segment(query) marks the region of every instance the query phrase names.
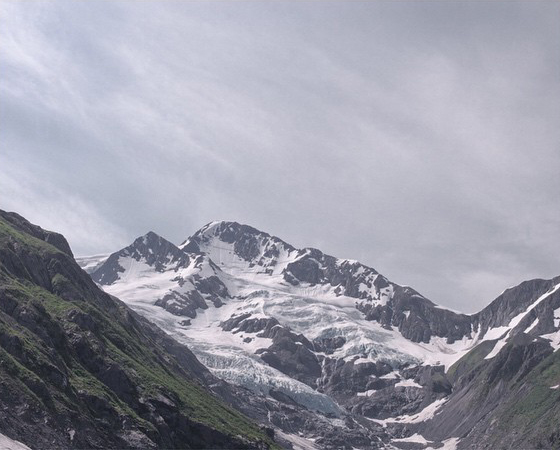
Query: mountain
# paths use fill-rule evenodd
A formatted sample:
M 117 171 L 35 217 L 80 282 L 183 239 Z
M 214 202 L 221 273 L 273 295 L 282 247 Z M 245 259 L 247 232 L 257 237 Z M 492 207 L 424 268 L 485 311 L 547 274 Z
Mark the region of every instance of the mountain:
M 339 259 L 312 248 L 298 249 L 274 236 L 240 223 L 223 221 L 209 223 L 178 246 L 166 242 L 166 253 L 185 255 L 181 261 L 164 255 L 159 267 L 152 261 L 157 248 L 139 248 L 149 241 L 146 236 L 137 239 L 131 246 L 115 253 L 90 276 L 108 292 L 117 296 L 188 346 L 215 376 L 272 400 L 299 408 L 285 423 L 271 415 L 270 424 L 290 436 L 299 435 L 307 449 L 335 446 L 324 426 L 313 426 L 327 419 L 338 423 L 337 433 L 346 433 L 346 442 L 356 448 L 370 448 L 374 445 L 414 448 L 444 445 L 448 448 L 471 448 L 500 442 L 488 438 L 489 429 L 483 426 L 492 416 L 508 421 L 500 407 L 509 395 L 515 404 L 521 397 L 517 389 L 533 399 L 534 384 L 510 385 L 501 359 L 509 360 L 510 371 L 518 370 L 515 380 L 540 379 L 534 372 L 554 356 L 559 343 L 560 305 L 555 304 L 560 279 L 528 281 L 506 291 L 480 312 L 468 316 L 438 306 L 412 288 L 396 284 L 372 268 L 353 260 Z M 531 448 L 542 444 L 529 436 L 524 440 L 503 440 L 510 443 L 523 442 Z M 310 413 L 307 427 L 298 427 L 297 414 Z M 557 390 L 549 388 L 560 383 L 560 377 L 543 391 L 555 398 Z M 486 386 L 499 385 L 494 397 L 487 397 Z M 353 430 L 364 428 L 369 442 Z
M 271 342 L 290 342 L 299 338 L 287 328 L 268 326 L 274 328 L 269 338 L 257 337 L 258 329 L 254 329 L 253 335 L 240 337 L 234 330 L 225 331 L 219 324 L 224 320 L 231 319 L 238 304 L 237 291 L 242 280 L 236 279 L 222 270 L 207 254 L 187 252 L 149 233 L 137 239 L 129 246 L 113 254 L 90 276 L 100 284 L 115 280 L 110 284 L 103 285 L 107 292 L 124 299 L 129 305 L 161 327 L 182 343 L 196 347 L 196 355 L 216 375 L 223 379 L 248 388 L 257 394 L 266 394 L 266 412 L 256 418 L 287 434 L 292 441 L 301 433 L 322 433 L 317 442 L 324 448 L 337 448 L 347 440 L 375 449 L 383 433 L 377 424 L 367 424 L 349 429 L 344 424 L 340 408 L 329 396 L 319 392 L 303 382 L 268 365 L 255 352 L 263 341 L 268 347 Z M 145 243 L 165 242 L 165 252 L 158 254 L 156 249 Z M 178 251 L 184 255 L 183 259 L 172 258 Z M 305 364 L 299 364 L 297 368 L 305 370 Z M 318 409 L 320 416 L 314 414 Z M 248 415 L 252 412 L 244 409 Z
M 191 347 L 204 364 L 225 380 L 248 387 L 256 392 L 268 394 L 271 388 L 283 393 L 299 404 L 335 416 L 341 416 L 340 402 L 355 401 L 362 404 L 372 377 L 388 376 L 401 366 L 427 362 L 434 364 L 452 360 L 458 351 L 469 349 L 465 323 L 470 318 L 437 307 L 412 289 L 392 283 L 376 271 L 355 261 L 340 260 L 314 249 L 297 249 L 281 240 L 250 227 L 230 222 L 215 222 L 204 227 L 177 248 L 188 257 L 180 264 L 172 263 L 156 268 L 138 248 L 147 238 L 139 238 L 130 246 L 114 254 L 90 276 L 108 292 L 121 298 Z M 352 382 L 340 379 L 342 371 L 352 373 Z
M 43 230 L 16 214 L 0 211 L 0 443 L 16 448 L 84 448 L 234 448 L 263 449 L 277 446 L 268 433 L 230 405 L 236 403 L 235 396 L 252 395 L 228 386 L 209 372 L 185 346 L 181 345 L 119 300 L 103 292 L 77 264 L 65 239 L 59 234 Z M 152 235 L 148 235 L 144 246 L 157 251 L 157 255 L 142 253 L 156 271 L 168 264 L 185 265 L 189 258 Z M 110 257 L 105 263 L 107 268 L 112 262 Z
M 492 326 L 494 339 L 477 346 L 450 368 L 448 375 L 453 383 L 454 389 L 440 413 L 430 422 L 421 426 L 423 434 L 438 440 L 442 435 L 461 437 L 461 448 L 560 448 L 560 433 L 558 425 L 560 414 L 560 291 L 560 276 L 551 280 L 531 280 L 509 289 L 476 316 L 482 328 Z
M 277 446 L 302 449 L 369 448 L 559 448 L 560 442 L 557 419 L 560 415 L 560 279 L 526 281 L 505 291 L 478 314 L 463 315 L 438 306 L 410 287 L 397 285 L 372 268 L 355 261 L 335 258 L 312 248 L 299 249 L 265 232 L 233 222 L 211 222 L 178 246 L 151 231 L 116 253 L 75 259 L 63 236 L 40 228 L 16 214 L 0 211 L 0 445 L 12 448 L 174 448 L 269 448 Z

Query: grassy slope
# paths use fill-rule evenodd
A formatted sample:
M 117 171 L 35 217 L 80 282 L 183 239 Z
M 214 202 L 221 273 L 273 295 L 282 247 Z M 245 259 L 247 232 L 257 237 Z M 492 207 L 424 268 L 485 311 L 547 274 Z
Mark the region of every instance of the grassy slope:
M 560 389 L 551 389 L 551 387 L 560 384 L 560 352 L 555 352 L 546 358 L 522 379 L 512 384 L 510 388 L 513 394 L 501 405 L 496 413 L 499 423 L 499 428 L 503 434 L 517 436 L 517 441 L 523 443 L 526 448 L 560 448 Z M 494 444 L 498 447 L 500 443 L 498 439 L 494 439 Z
M 522 373 L 520 365 L 513 364 L 514 371 L 508 373 L 506 366 L 508 361 L 497 360 L 502 355 L 496 356 L 494 360 L 484 360 L 485 356 L 492 350 L 495 341 L 487 341 L 477 346 L 449 368 L 447 374 L 454 382 L 458 382 L 456 388 L 467 385 L 474 393 L 471 404 L 463 406 L 465 414 L 482 407 L 496 388 L 501 392 L 501 399 L 495 409 L 491 410 L 488 421 L 491 431 L 484 436 L 484 443 L 492 448 L 541 448 L 545 449 L 560 448 L 560 389 L 550 389 L 560 383 L 560 351 L 550 354 L 534 367 Z M 514 346 L 512 342 L 504 347 L 500 353 L 513 352 Z M 526 344 L 517 348 L 527 348 L 532 344 Z M 498 370 L 501 376 L 494 376 Z
M 78 416 L 86 420 L 96 421 L 90 409 L 78 400 L 88 395 L 105 400 L 118 415 L 133 421 L 136 427 L 150 435 L 156 435 L 154 425 L 148 420 L 139 416 L 134 407 L 136 401 L 117 394 L 83 363 L 67 340 L 84 338 L 97 353 L 93 356 L 102 358 L 105 365 L 116 364 L 135 385 L 140 398 L 171 398 L 185 417 L 231 436 L 241 436 L 250 441 L 264 441 L 274 445 L 253 423 L 209 393 L 202 384 L 185 372 L 177 362 L 143 332 L 141 327 L 124 305 L 115 303 L 109 311 L 99 306 L 108 299 L 94 285 L 83 291 L 81 284 L 86 281 L 69 279 L 61 272 L 51 277 L 51 290 L 33 283 L 33 276 L 23 263 L 18 277 L 0 261 L 0 286 L 2 290 L 0 300 L 0 382 L 7 393 L 11 389 L 22 394 L 33 407 L 46 410 L 51 417 L 67 417 Z M 70 257 L 51 245 L 17 229 L 0 216 L 0 249 L 17 261 L 18 257 L 12 250 L 38 256 L 46 265 L 75 264 Z M 68 319 L 70 314 L 78 313 L 94 319 L 94 330 L 85 330 Z M 38 326 L 27 324 L 20 314 L 17 319 L 6 313 L 7 309 L 26 312 Z M 64 298 L 56 293 L 64 293 Z

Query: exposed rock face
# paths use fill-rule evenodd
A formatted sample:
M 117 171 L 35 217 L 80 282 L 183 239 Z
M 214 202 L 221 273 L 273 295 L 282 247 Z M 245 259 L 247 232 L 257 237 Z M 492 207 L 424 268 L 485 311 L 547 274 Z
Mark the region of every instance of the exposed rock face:
M 184 294 L 173 292 L 166 294 L 155 302 L 155 305 L 160 306 L 172 314 L 180 316 L 186 316 L 192 318 L 196 317 L 198 309 L 207 309 L 208 306 L 198 291 L 190 291 Z
M 473 321 L 475 326 L 479 326 L 482 334 L 486 333 L 487 330 L 494 327 L 505 326 L 517 315 L 524 312 L 536 299 L 551 289 L 554 285 L 558 283 L 558 278 L 547 280 L 538 279 L 526 281 L 515 287 L 508 289 L 482 310 L 473 316 Z M 545 321 L 549 323 L 545 331 L 553 332 L 553 314 L 541 314 L 542 321 L 539 320 L 540 326 L 543 326 Z M 536 319 L 540 308 L 532 312 L 528 319 Z M 549 301 L 544 304 L 554 309 L 560 306 Z
M 317 380 L 321 374 L 321 367 L 317 356 L 312 352 L 313 344 L 302 335 L 293 333 L 289 328 L 281 326 L 275 318 L 251 318 L 251 314 L 244 314 L 239 316 L 234 316 L 222 323 L 222 329 L 236 333 L 242 332 L 249 333 L 258 333 L 257 337 L 271 338 L 273 343 L 269 347 L 256 350 L 262 360 L 277 370 L 310 386 L 315 388 Z
M 61 234 L 54 232 L 45 230 L 40 227 L 29 222 L 21 216 L 14 212 L 8 212 L 2 211 L 1 214 L 3 218 L 22 232 L 52 245 L 59 250 L 72 258 L 73 254 L 67 241 Z
M 225 331 L 231 331 L 235 333 L 241 332 L 254 333 L 262 332 L 263 337 L 272 337 L 274 334 L 271 329 L 281 326 L 275 318 L 252 318 L 251 312 L 239 315 L 233 315 L 227 320 L 221 323 L 221 328 Z
M 372 299 L 372 292 L 379 296 L 382 289 L 388 287 L 389 283 L 373 269 L 354 261 L 340 260 L 334 257 L 327 255 L 316 249 L 306 249 L 300 252 L 302 256 L 288 265 L 284 271 L 284 276 L 287 281 L 295 285 L 301 282 L 306 282 L 312 284 L 328 284 L 339 287 L 337 292 L 352 297 L 364 299 Z
M 470 336 L 472 331 L 472 320 L 470 316 L 460 314 L 438 307 L 410 288 L 406 287 L 394 286 L 394 292 L 391 301 L 386 304 L 378 305 L 367 303 L 358 304 L 357 308 L 365 314 L 367 319 L 376 321 L 386 327 L 396 327 L 408 339 L 414 342 L 429 342 L 432 336 L 445 337 L 450 344 L 466 336 Z
M 117 283 L 122 283 L 121 276 L 127 271 L 136 270 L 142 273 L 151 271 L 167 275 L 166 284 L 166 289 L 160 289 L 161 294 L 154 303 L 175 315 L 195 318 L 198 310 L 204 310 L 208 308 L 208 302 L 215 307 L 221 307 L 224 299 L 230 296 L 226 287 L 220 277 L 220 269 L 211 260 L 200 254 L 188 254 L 168 241 L 152 232 L 138 238 L 129 246 L 111 255 L 90 274 L 93 280 L 102 285 L 113 285 Z M 152 289 L 153 285 L 139 285 L 137 289 Z
M 409 287 L 402 287 L 392 283 L 373 269 L 356 262 L 340 260 L 314 249 L 308 249 L 303 256 L 287 266 L 284 272 L 284 277 L 290 284 L 297 285 L 302 282 L 313 284 L 326 284 L 335 287 L 334 293 L 362 300 L 356 307 L 365 314 L 367 319 L 375 321 L 388 328 L 395 327 L 407 338 L 415 342 L 428 342 L 432 336 L 447 337 L 449 344 L 471 334 L 471 320 L 468 316 L 441 309 Z
M 560 440 L 555 422 L 558 412 L 558 393 L 547 385 L 540 387 L 541 379 L 548 377 L 542 373 L 560 368 L 557 356 L 553 354 L 549 345 L 543 341 L 534 342 L 519 335 L 491 360 L 480 359 L 470 370 L 464 372 L 455 383 L 456 388 L 441 412 L 430 422 L 424 425 L 423 434 L 435 439 L 452 436 L 461 437 L 461 448 L 556 448 Z
M 210 447 L 269 448 L 273 440 L 245 417 L 216 398 L 209 389 L 218 382 L 185 346 L 180 345 L 156 327 L 118 301 L 101 291 L 73 260 L 64 237 L 40 229 L 15 214 L 0 212 L 0 432 L 33 448 L 206 448 Z
M 329 394 L 337 398 L 341 402 L 355 397 L 357 393 L 380 389 L 391 386 L 393 382 L 379 378 L 392 372 L 392 367 L 385 363 L 379 361 L 375 363 L 369 362 L 359 364 L 354 361 L 345 361 L 341 359 L 326 358 L 324 362 L 324 372 L 320 381 L 320 389 Z

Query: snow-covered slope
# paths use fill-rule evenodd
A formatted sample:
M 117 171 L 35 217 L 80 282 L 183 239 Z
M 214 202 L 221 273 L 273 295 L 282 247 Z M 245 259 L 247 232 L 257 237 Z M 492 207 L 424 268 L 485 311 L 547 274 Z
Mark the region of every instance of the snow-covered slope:
M 30 448 L 22 443 L 18 441 L 11 439 L 3 434 L 1 432 L 0 434 L 0 449 L 5 450 L 30 450 Z
M 118 297 L 186 344 L 213 373 L 225 380 L 282 401 L 295 402 L 313 411 L 335 418 L 351 413 L 387 423 L 399 423 L 403 417 L 420 417 L 419 421 L 429 420 L 420 413 L 441 404 L 453 391 L 444 371 L 480 344 L 485 342 L 492 348 L 485 357 L 493 358 L 514 334 L 521 330 L 546 339 L 557 347 L 560 303 L 548 315 L 543 306 L 560 285 L 549 286 L 535 298 L 528 294 L 519 305 L 505 293 L 495 301 L 503 305 L 495 310 L 491 307 L 469 316 L 438 307 L 413 289 L 393 283 L 375 270 L 356 261 L 335 258 L 315 249 L 297 249 L 280 239 L 250 227 L 233 222 L 211 222 L 177 247 L 152 232 L 139 238 L 130 246 L 111 255 L 92 273 L 92 277 L 109 293 Z

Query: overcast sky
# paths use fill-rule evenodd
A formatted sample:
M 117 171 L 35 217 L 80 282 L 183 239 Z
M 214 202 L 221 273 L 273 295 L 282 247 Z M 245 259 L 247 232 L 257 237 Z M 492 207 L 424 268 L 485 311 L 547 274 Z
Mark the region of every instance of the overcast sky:
M 178 244 L 210 220 L 235 220 L 274 234 L 298 247 L 312 246 L 339 257 L 357 259 L 377 269 L 394 282 L 410 285 L 438 304 L 473 313 L 509 287 L 529 278 L 560 276 L 560 2 L 518 1 L 434 2 L 241 2 L 134 1 L 42 2 L 1 0 L 0 13 L 0 208 L 18 212 L 33 222 L 65 234 L 77 255 L 112 252 L 151 229 Z

